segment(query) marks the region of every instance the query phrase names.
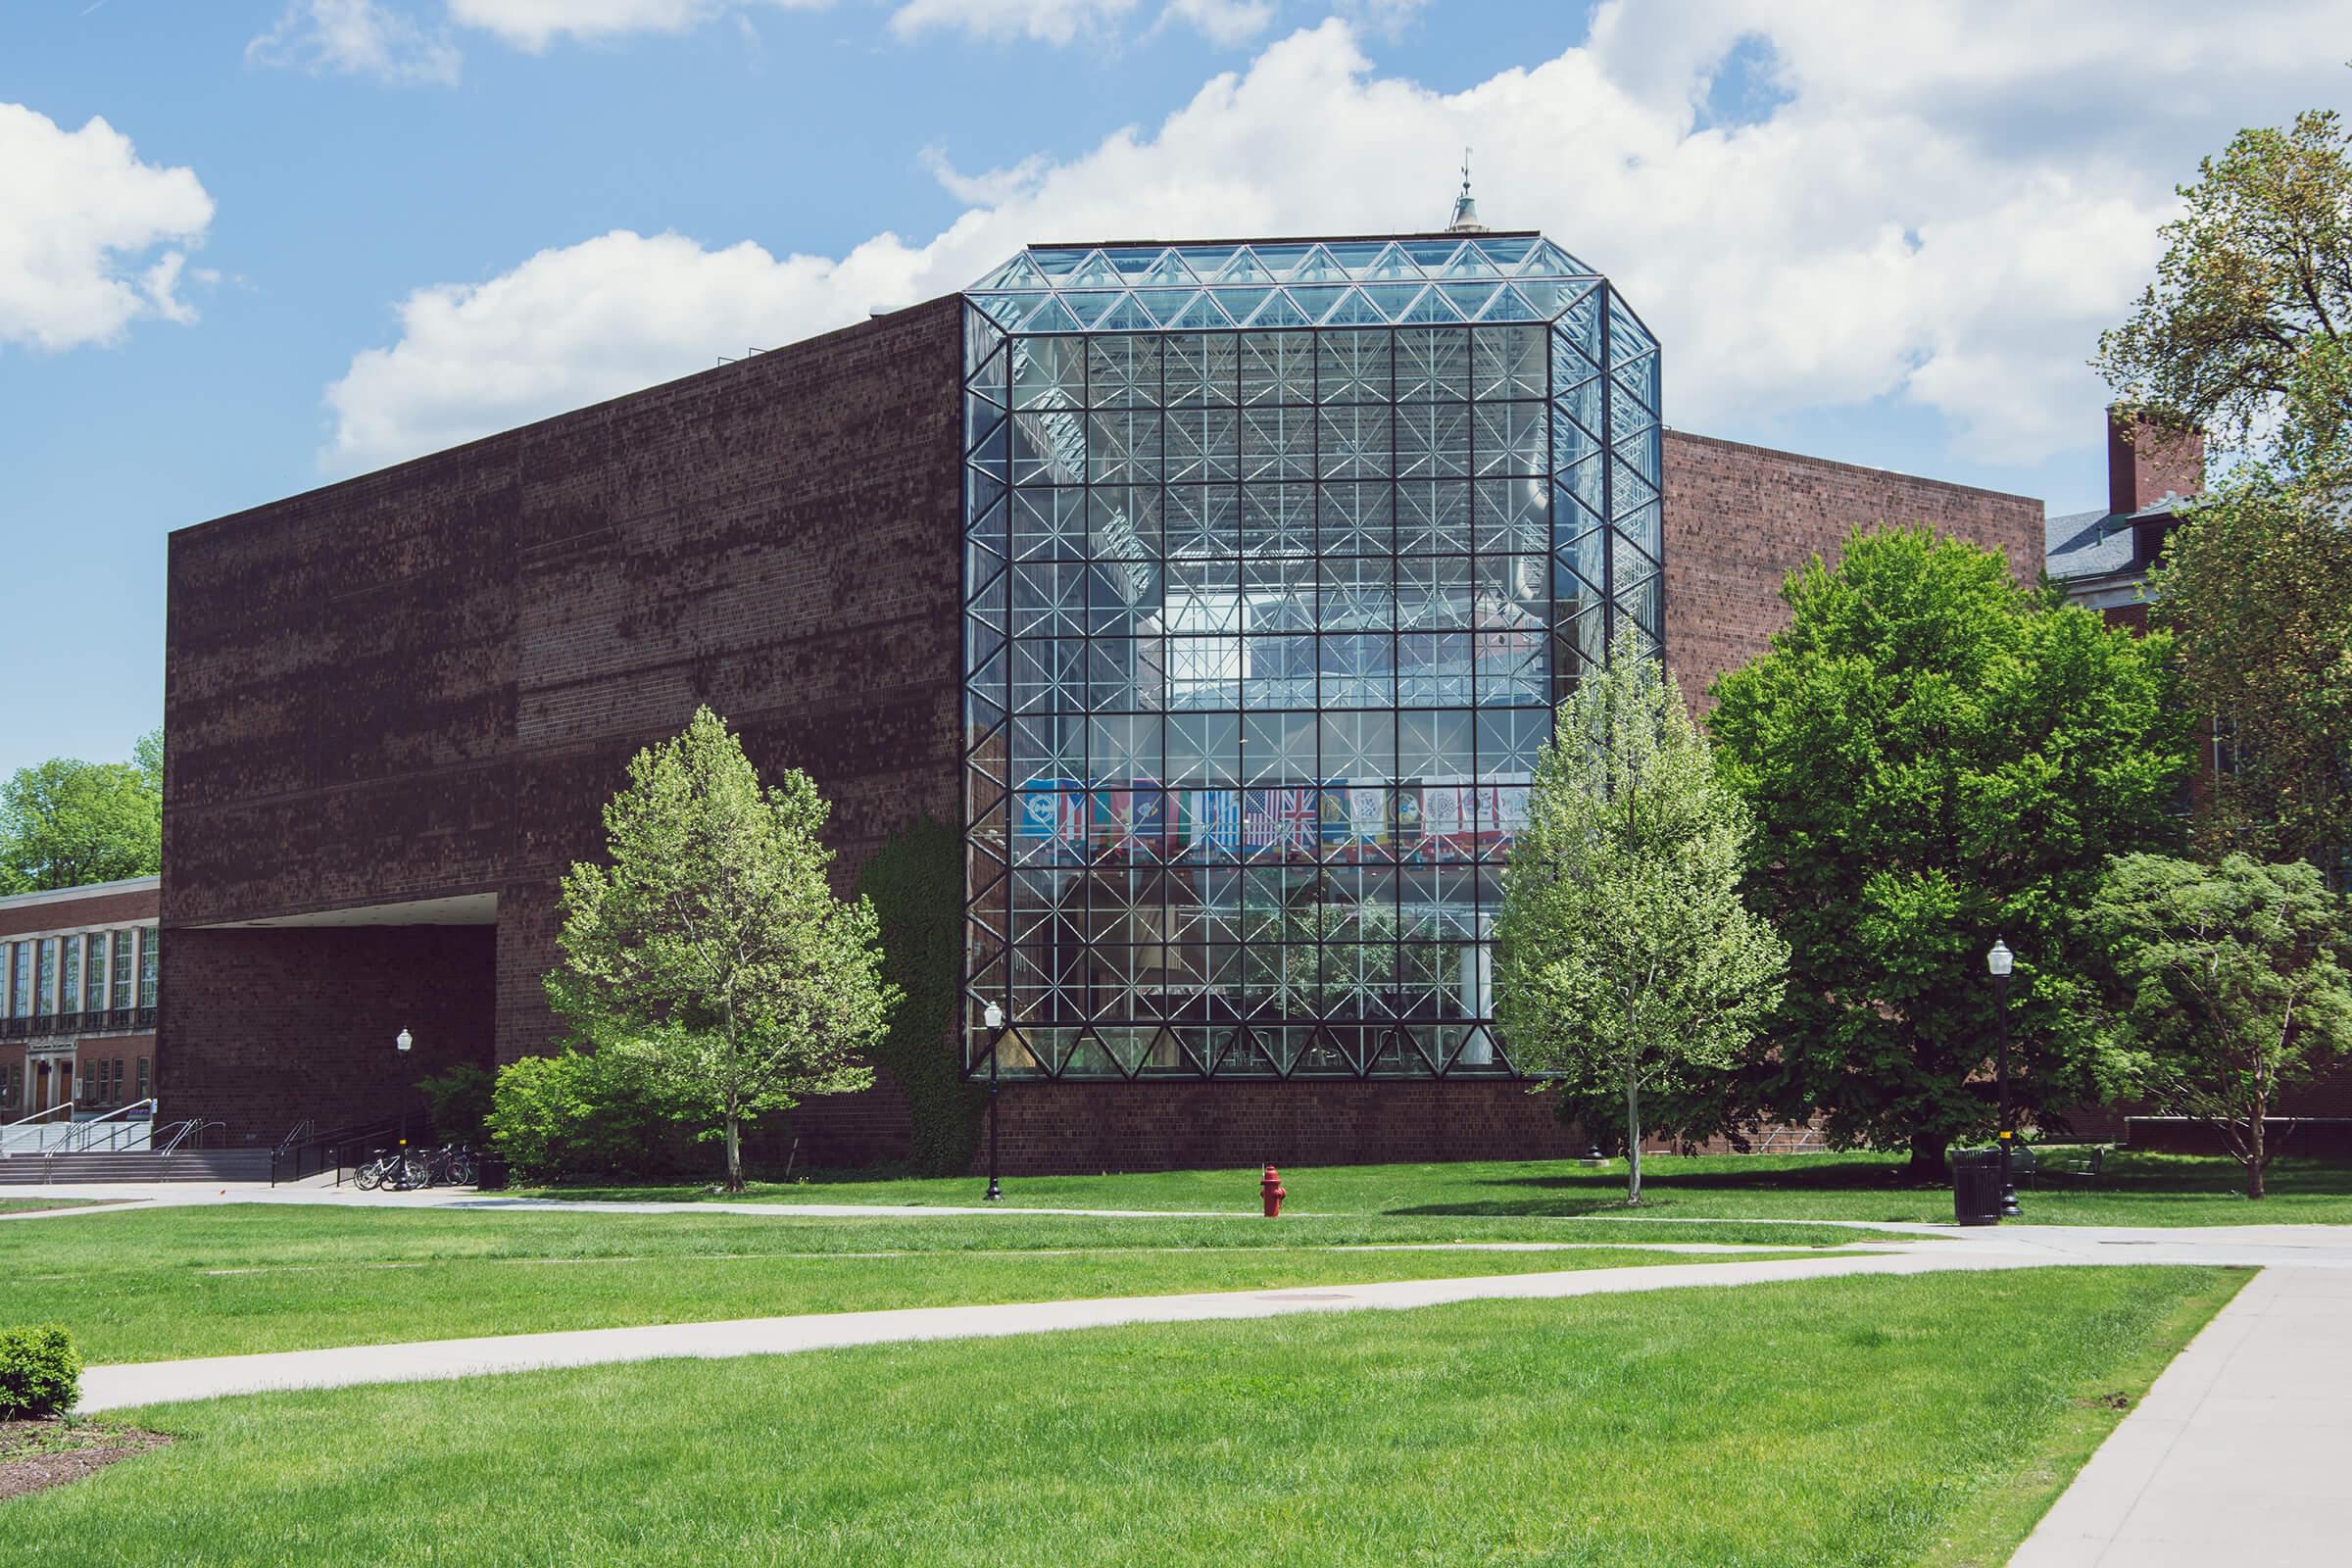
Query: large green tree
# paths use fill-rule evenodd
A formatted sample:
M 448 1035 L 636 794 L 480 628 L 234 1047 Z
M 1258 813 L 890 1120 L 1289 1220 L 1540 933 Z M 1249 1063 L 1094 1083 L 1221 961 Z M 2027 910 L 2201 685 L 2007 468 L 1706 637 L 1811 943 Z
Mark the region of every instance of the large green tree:
M 2207 855 L 2245 852 L 2264 861 L 2305 858 L 2344 880 L 2352 845 L 2352 532 L 2329 489 L 2254 466 L 2228 483 L 2174 532 L 2151 578 L 2151 621 L 2173 634 L 2180 653 L 2186 697 L 2195 710 L 2214 716 L 2219 765 L 2200 799 L 2197 839 Z
M 789 768 L 773 787 L 764 788 L 736 736 L 708 708 L 699 710 L 683 735 L 640 752 L 630 762 L 627 785 L 603 811 L 610 864 L 576 863 L 563 881 L 562 965 L 544 983 L 555 1009 L 586 1044 L 638 1056 L 666 1099 L 724 1142 L 728 1189 L 742 1189 L 741 1126 L 809 1094 L 853 1091 L 870 1085 L 872 1071 L 858 1058 L 879 1041 L 900 994 L 882 978 L 877 920 L 869 901 L 842 902 L 831 893 L 826 875 L 832 858 L 820 836 L 830 810 L 805 772 Z
M 2311 1081 L 2352 1048 L 2352 943 L 2344 907 L 2306 860 L 2267 865 L 2233 853 L 2214 866 L 2143 853 L 2115 859 L 2090 909 L 2097 931 L 2110 944 L 2122 994 L 2108 1067 L 2112 1088 L 2172 1113 L 2194 1117 L 2220 1129 L 2247 1174 L 2248 1198 L 2263 1198 L 2266 1171 L 2278 1149 L 2266 1136 L 2266 1121 L 2283 1091 Z
M 2087 1088 L 2078 996 L 2089 948 L 2081 917 L 2110 854 L 2174 844 L 2180 831 L 2170 808 L 2188 762 L 2187 721 L 2177 700 L 2169 638 L 2138 638 L 2045 591 L 2018 586 L 2000 554 L 1911 526 L 1853 533 L 1834 570 L 1817 558 L 1783 588 L 1793 621 L 1755 662 L 1719 679 L 1710 724 L 1727 778 L 1756 811 L 1748 895 L 1792 948 L 1786 1001 L 1744 1077 L 1754 1109 L 1793 1120 L 1819 1112 L 1835 1146 L 1908 1147 L 1915 1175 L 1936 1180 L 1950 1140 L 1988 1132 L 1995 1116 L 1983 1081 L 1996 1021 L 1983 956 L 2002 936 L 2018 954 L 2012 1004 L 2020 1106 L 2072 1104 Z
M 2180 188 L 2185 211 L 2163 228 L 2168 247 L 2131 320 L 2102 335 L 2094 365 L 2129 405 L 2166 424 L 2206 428 L 2228 453 L 2265 458 L 2283 469 L 2305 471 L 2341 465 L 2352 440 L 2352 135 L 2334 112 L 2310 111 L 2288 126 L 2243 129 L 2219 156 L 2202 161 L 2196 182 Z
M 1630 632 L 1613 648 L 1608 667 L 1586 677 L 1559 710 L 1554 736 L 1538 758 L 1526 822 L 1513 843 L 1495 933 L 1495 1007 L 1507 1049 L 1520 1069 L 1559 1074 L 1571 1094 L 1613 1093 L 1622 1100 L 1628 1156 L 1628 1202 L 1642 1202 L 1642 1101 L 1645 1090 L 1690 1091 L 1696 1080 L 1725 1075 L 1780 1001 L 1787 947 L 1741 901 L 1740 879 L 1751 824 L 1747 807 L 1723 781 L 1673 679 Z
M 2352 533 L 2344 525 L 2352 488 L 2352 140 L 2337 114 L 2309 111 L 2287 127 L 2244 129 L 2180 191 L 2185 211 L 2164 229 L 2168 247 L 2131 320 L 2102 335 L 2096 365 L 2124 402 L 2165 427 L 2205 427 L 2232 463 L 2228 478 L 2176 529 L 2150 581 L 2151 618 L 2178 639 L 2191 705 L 2214 719 L 2222 767 L 2202 802 L 2200 845 L 2211 856 L 2240 850 L 2263 859 L 2309 858 L 2340 876 L 2352 837 Z
M 161 862 L 161 739 L 159 731 L 143 738 L 133 763 L 97 763 L 62 758 L 17 770 L 0 788 L 0 893 L 56 889 L 158 873 Z

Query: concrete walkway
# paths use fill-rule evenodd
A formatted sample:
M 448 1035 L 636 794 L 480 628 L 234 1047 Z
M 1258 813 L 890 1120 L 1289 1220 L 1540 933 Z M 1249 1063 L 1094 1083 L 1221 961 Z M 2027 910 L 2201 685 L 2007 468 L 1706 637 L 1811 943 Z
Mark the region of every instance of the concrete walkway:
M 441 1341 L 92 1367 L 83 1372 L 78 1413 L 261 1392 L 431 1380 L 669 1357 L 727 1358 L 889 1343 L 1035 1334 L 1119 1325 L 1270 1318 L 1294 1313 L 1413 1308 L 1478 1299 L 1532 1299 L 1876 1274 L 1906 1275 L 1948 1270 L 2030 1267 L 2067 1261 L 1991 1250 L 1924 1246 L 1915 1250 L 1856 1251 L 1816 1258 L 1656 1266 L 1221 1293 L 836 1313 Z
M 2253 1279 L 2172 1364 L 2103 1445 L 2014 1557 L 2011 1568 L 2171 1568 L 2177 1565 L 2286 1568 L 2290 1565 L 2341 1565 L 2352 1553 L 2352 1272 L 2339 1267 L 2272 1267 Z

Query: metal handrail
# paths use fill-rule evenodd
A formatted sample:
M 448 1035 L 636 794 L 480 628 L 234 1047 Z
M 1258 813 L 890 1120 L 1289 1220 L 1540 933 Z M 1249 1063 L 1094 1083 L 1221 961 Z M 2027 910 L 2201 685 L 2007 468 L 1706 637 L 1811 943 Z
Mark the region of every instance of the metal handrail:
M 299 1143 L 281 1147 L 272 1156 L 271 1185 L 283 1180 L 299 1181 L 314 1171 L 308 1156 L 317 1152 L 320 1156 L 315 1170 L 322 1172 L 333 1164 L 339 1185 L 346 1152 L 356 1146 L 368 1145 L 390 1133 L 396 1124 L 392 1118 L 383 1118 L 376 1121 L 338 1128 L 322 1133 L 313 1132 Z
M 152 1152 L 160 1155 L 167 1156 L 177 1153 L 188 1139 L 209 1127 L 224 1127 L 225 1123 L 218 1121 L 204 1122 L 197 1118 L 188 1118 L 173 1124 L 168 1124 L 168 1129 L 158 1129 L 159 1133 L 169 1131 L 169 1137 L 151 1143 Z
M 0 1131 L 5 1131 L 37 1122 L 64 1112 L 70 1119 L 73 1108 L 73 1104 L 69 1102 L 58 1104 L 7 1123 L 0 1125 Z
M 158 1102 L 153 1097 L 115 1109 L 76 1124 L 49 1152 L 59 1154 L 89 1152 L 99 1138 L 101 1128 L 106 1132 L 109 1147 L 119 1146 L 121 1133 L 130 1130 L 128 1123 L 117 1120 L 142 1108 L 148 1110 L 150 1117 Z

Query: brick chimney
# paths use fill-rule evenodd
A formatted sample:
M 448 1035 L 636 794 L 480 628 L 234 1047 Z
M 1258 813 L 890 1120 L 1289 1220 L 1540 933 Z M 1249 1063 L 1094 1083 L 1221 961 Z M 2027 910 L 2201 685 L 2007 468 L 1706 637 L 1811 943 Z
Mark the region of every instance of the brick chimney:
M 2127 515 L 2162 500 L 2169 493 L 2190 498 L 2202 492 L 2206 443 L 2202 431 L 2169 432 L 2145 416 L 2134 419 L 2113 405 L 2107 410 L 2110 513 Z

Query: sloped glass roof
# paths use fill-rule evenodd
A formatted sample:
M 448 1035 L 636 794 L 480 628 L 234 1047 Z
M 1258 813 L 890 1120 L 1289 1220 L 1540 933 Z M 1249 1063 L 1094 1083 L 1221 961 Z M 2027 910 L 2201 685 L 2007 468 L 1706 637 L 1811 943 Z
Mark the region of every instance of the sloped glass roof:
M 1569 310 L 1600 279 L 1596 272 L 1538 234 L 1490 234 L 1382 239 L 1272 241 L 1200 244 L 1028 247 L 967 290 L 965 298 L 1006 331 L 1036 333 L 1455 323 L 1467 321 L 1547 322 Z

